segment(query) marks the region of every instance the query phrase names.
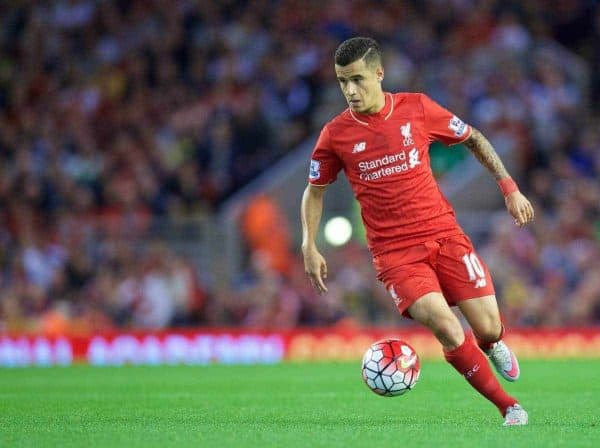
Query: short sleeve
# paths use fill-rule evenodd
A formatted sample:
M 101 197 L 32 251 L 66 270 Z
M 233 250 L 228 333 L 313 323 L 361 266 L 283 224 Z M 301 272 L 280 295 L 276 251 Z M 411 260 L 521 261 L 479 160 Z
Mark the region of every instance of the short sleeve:
M 426 129 L 430 142 L 436 141 L 440 141 L 448 146 L 460 143 L 466 140 L 470 137 L 472 130 L 471 126 L 467 124 L 455 115 L 425 95 L 421 95 L 421 99 L 425 118 Z
M 322 131 L 312 153 L 310 164 L 308 180 L 311 185 L 326 185 L 335 181 L 339 172 L 342 168 L 342 162 L 332 149 L 329 135 L 329 131 L 326 125 Z

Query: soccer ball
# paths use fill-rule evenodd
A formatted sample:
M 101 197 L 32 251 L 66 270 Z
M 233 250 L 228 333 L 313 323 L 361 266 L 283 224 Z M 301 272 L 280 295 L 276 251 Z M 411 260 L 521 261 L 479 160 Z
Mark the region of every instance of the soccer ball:
M 418 380 L 420 372 L 420 362 L 417 353 L 409 344 L 399 339 L 385 339 L 373 343 L 363 356 L 362 365 L 362 377 L 367 386 L 378 395 L 389 397 L 403 395 L 414 387 Z

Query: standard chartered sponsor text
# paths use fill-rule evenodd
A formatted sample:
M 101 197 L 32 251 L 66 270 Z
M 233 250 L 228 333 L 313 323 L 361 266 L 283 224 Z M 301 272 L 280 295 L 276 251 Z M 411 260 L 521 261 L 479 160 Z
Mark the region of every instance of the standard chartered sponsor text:
M 393 163 L 406 160 L 406 154 L 403 150 L 402 152 L 385 156 L 374 160 L 362 161 L 358 164 L 360 171 L 364 172 L 370 170 L 386 166 Z
M 403 151 L 398 153 L 387 155 L 377 159 L 359 162 L 358 167 L 361 172 L 359 176 L 361 180 L 370 181 L 395 174 L 401 173 L 407 171 L 414 166 L 412 163 L 410 167 L 406 160 L 406 152 Z

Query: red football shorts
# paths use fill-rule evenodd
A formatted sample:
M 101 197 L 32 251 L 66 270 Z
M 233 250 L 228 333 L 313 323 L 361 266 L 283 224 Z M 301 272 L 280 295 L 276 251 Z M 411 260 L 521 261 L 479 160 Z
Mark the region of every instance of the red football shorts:
M 464 233 L 438 240 L 430 241 L 403 249 L 382 254 L 373 259 L 378 279 L 383 282 L 393 298 L 400 313 L 410 318 L 407 309 L 418 299 L 429 292 L 441 292 L 450 306 L 456 305 L 459 301 L 495 294 L 494 288 L 488 268 L 476 254 L 469 238 Z

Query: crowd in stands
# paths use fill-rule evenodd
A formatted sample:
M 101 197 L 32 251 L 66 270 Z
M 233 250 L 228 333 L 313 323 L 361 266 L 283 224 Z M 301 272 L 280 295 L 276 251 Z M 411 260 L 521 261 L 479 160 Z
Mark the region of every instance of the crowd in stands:
M 250 251 L 248 273 L 223 291 L 206 282 L 194 262 L 152 236 L 153 223 L 210 215 L 235 191 L 306 139 L 345 106 L 333 77 L 332 53 L 341 40 L 358 34 L 373 36 L 384 45 L 387 90 L 423 91 L 483 131 L 499 150 L 519 154 L 520 184 L 536 206 L 536 225 L 516 231 L 503 212 L 493 219 L 487 241 L 478 249 L 491 267 L 507 321 L 516 325 L 587 325 L 600 323 L 600 197 L 600 138 L 595 99 L 600 98 L 600 7 L 583 0 L 556 3 L 551 9 L 545 1 L 458 0 L 321 2 L 292 0 L 222 1 L 102 0 L 10 1 L 0 2 L 0 331 L 84 332 L 136 327 L 155 328 L 176 325 L 282 326 L 366 323 L 397 324 L 400 320 L 383 288 L 376 283 L 366 248 L 354 242 L 330 254 L 330 294 L 320 297 L 312 291 L 289 235 L 280 234 L 276 262 L 251 221 L 245 229 Z

